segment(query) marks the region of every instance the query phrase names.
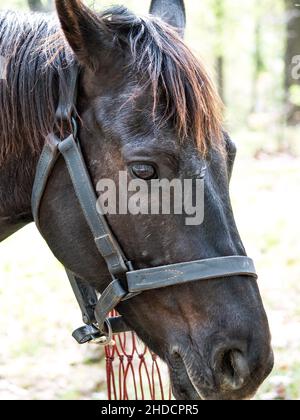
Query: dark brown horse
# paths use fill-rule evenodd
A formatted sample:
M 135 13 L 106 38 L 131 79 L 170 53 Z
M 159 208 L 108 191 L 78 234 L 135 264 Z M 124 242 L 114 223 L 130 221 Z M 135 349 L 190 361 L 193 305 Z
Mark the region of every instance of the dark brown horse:
M 235 151 L 234 146 L 223 132 L 220 100 L 205 70 L 181 39 L 184 32 L 185 16 L 183 1 L 153 1 L 151 7 L 152 16 L 138 17 L 124 8 L 115 8 L 98 15 L 76 0 L 56 0 L 59 22 L 55 16 L 2 14 L 0 18 L 0 54 L 4 63 L 6 78 L 0 81 L 0 241 L 32 221 L 31 196 L 36 167 L 47 134 L 61 128 L 56 126 L 55 115 L 58 99 L 58 85 L 65 79 L 65 69 L 77 61 L 81 67 L 77 112 L 81 121 L 80 138 L 82 150 L 95 186 L 101 178 L 116 180 L 120 170 L 147 180 L 154 178 L 179 179 L 194 178 L 206 165 L 205 196 L 205 219 L 201 226 L 186 226 L 182 215 L 138 216 L 128 215 L 108 216 L 109 223 L 136 269 L 215 257 L 246 254 L 235 223 L 229 196 L 229 183 Z M 272 369 L 273 361 L 268 324 L 256 280 L 235 276 L 149 291 L 119 306 L 118 310 L 141 339 L 168 364 L 175 396 L 179 399 L 242 399 L 252 396 Z M 48 183 L 40 213 L 41 231 L 54 254 L 67 268 L 102 292 L 111 280 L 104 263 L 98 253 L 76 197 L 64 161 L 59 159 Z

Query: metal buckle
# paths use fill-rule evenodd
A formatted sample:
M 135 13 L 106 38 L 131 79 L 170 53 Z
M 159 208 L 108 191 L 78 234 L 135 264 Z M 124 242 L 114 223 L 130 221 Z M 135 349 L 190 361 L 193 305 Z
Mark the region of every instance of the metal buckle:
M 77 141 L 78 133 L 78 124 L 75 117 L 73 116 L 71 119 L 72 126 L 74 139 Z
M 107 318 L 105 321 L 105 325 L 107 329 L 107 334 L 100 332 L 101 335 L 97 338 L 94 339 L 90 341 L 91 344 L 100 345 L 105 347 L 107 346 L 111 346 L 115 345 L 115 343 L 113 339 L 113 330 L 111 324 Z M 99 325 L 98 328 L 99 330 Z
M 88 325 L 80 328 L 73 332 L 73 338 L 80 344 L 84 344 L 88 343 L 103 346 L 111 346 L 115 345 L 113 338 L 113 330 L 109 320 L 105 320 L 105 325 L 107 329 L 107 333 L 100 331 L 99 327 L 95 325 Z

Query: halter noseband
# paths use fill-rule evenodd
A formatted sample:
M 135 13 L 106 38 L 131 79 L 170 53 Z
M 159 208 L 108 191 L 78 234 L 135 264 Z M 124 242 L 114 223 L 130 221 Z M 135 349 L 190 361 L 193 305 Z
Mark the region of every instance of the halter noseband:
M 122 317 L 107 318 L 110 312 L 115 309 L 120 302 L 127 300 L 145 291 L 198 281 L 235 276 L 245 276 L 257 279 L 254 263 L 250 258 L 243 256 L 237 256 L 223 257 L 157 267 L 141 270 L 134 270 L 132 263 L 127 260 L 118 241 L 109 227 L 106 217 L 100 214 L 96 209 L 97 196 L 86 166 L 80 147 L 80 143 L 77 134 L 77 122 L 75 110 L 77 99 L 77 85 L 79 70 L 75 65 L 66 70 L 67 82 L 65 87 L 60 80 L 59 103 L 56 114 L 57 121 L 63 124 L 73 123 L 72 133 L 63 139 L 52 133 L 48 136 L 38 164 L 32 195 L 32 209 L 35 222 L 39 229 L 39 210 L 48 181 L 59 156 L 63 157 L 84 216 L 93 236 L 99 253 L 104 259 L 112 279 L 110 284 L 98 299 L 96 291 L 68 270 L 67 274 L 83 315 L 83 320 L 86 325 L 73 333 L 74 338 L 81 344 L 92 342 L 104 345 L 109 344 L 113 335 L 130 330 L 124 321 Z M 126 279 L 126 287 L 119 279 L 119 275 Z

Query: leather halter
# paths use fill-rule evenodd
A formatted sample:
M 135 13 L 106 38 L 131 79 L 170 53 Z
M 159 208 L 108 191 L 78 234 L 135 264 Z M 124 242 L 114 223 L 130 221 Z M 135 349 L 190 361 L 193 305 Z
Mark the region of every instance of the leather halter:
M 121 317 L 107 319 L 108 314 L 117 307 L 120 302 L 127 300 L 145 291 L 198 281 L 234 276 L 257 277 L 253 261 L 249 258 L 244 256 L 234 256 L 195 261 L 139 270 L 134 270 L 132 263 L 128 261 L 121 247 L 108 224 L 106 217 L 98 212 L 96 206 L 97 196 L 86 166 L 80 147 L 80 142 L 77 135 L 77 122 L 75 108 L 77 100 L 77 84 L 79 73 L 77 65 L 66 70 L 67 82 L 67 91 L 61 84 L 59 103 L 56 115 L 57 122 L 69 126 L 71 120 L 73 128 L 71 134 L 64 138 L 59 138 L 54 132 L 49 135 L 38 163 L 32 196 L 32 209 L 35 222 L 39 229 L 39 210 L 48 181 L 59 156 L 63 157 L 84 216 L 87 223 L 93 235 L 99 253 L 105 261 L 112 280 L 98 300 L 97 292 L 67 269 L 67 273 L 76 297 L 83 314 L 83 320 L 86 325 L 73 333 L 74 338 L 81 344 L 88 342 L 94 342 L 105 345 L 109 344 L 114 334 L 130 330 Z M 126 279 L 126 286 L 119 280 L 119 276 Z

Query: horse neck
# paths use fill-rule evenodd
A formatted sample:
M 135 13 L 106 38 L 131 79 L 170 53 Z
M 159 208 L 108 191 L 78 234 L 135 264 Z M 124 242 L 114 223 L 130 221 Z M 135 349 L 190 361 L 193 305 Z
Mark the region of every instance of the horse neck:
M 52 124 L 51 110 L 54 106 L 57 88 L 57 78 L 59 71 L 50 66 L 46 67 L 47 54 L 30 56 L 31 45 L 24 49 L 18 37 L 14 35 L 15 26 L 11 23 L 15 18 L 14 14 L 6 14 L 0 21 L 0 26 L 6 24 L 6 41 L 8 50 L 10 50 L 10 43 L 17 43 L 19 50 L 13 51 L 13 57 L 26 53 L 27 65 L 17 72 L 17 78 L 11 77 L 5 82 L 0 83 L 0 103 L 5 104 L 0 122 L 0 242 L 15 231 L 33 220 L 31 208 L 31 197 L 37 163 L 45 140 L 45 133 Z M 20 32 L 28 33 L 28 37 L 23 36 L 25 43 L 35 35 L 36 44 L 46 36 L 56 31 L 56 24 L 52 22 L 51 17 L 47 18 L 40 15 L 25 16 L 24 21 L 19 17 Z M 10 27 L 12 27 L 12 37 L 8 35 Z M 6 46 L 2 44 L 3 52 Z M 14 75 L 13 69 L 9 74 Z
M 38 156 L 33 156 L 32 153 L 24 151 L 24 153 L 18 158 L 8 156 L 0 166 L 0 242 L 21 228 L 32 221 L 31 202 L 31 195 L 35 172 Z

